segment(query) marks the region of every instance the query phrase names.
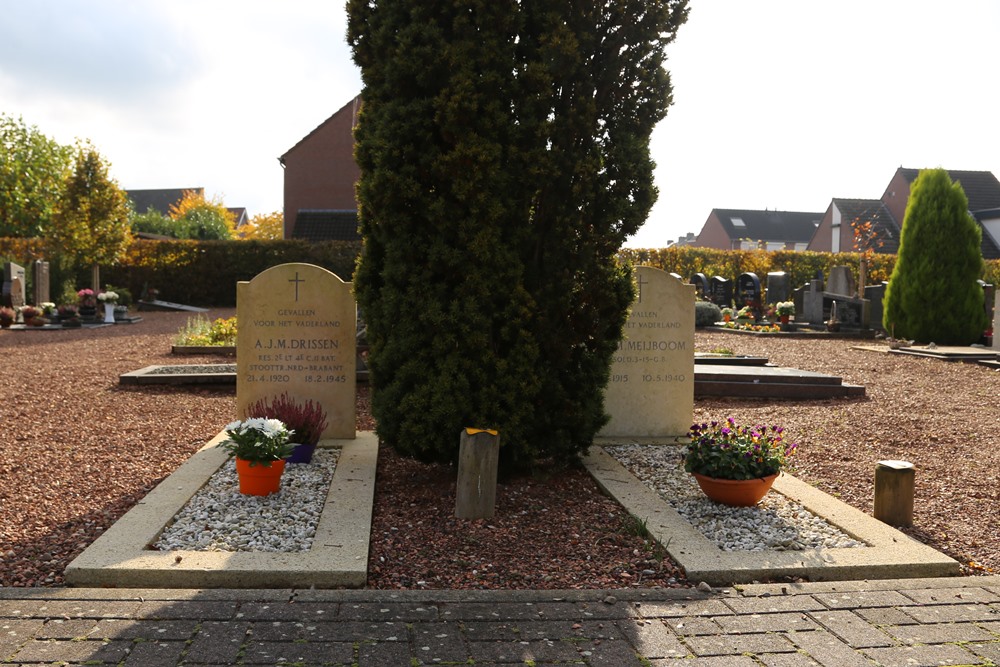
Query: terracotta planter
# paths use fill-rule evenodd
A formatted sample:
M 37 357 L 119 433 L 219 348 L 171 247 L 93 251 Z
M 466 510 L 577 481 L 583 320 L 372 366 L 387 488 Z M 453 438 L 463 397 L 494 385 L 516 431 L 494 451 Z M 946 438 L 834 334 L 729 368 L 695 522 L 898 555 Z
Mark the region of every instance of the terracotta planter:
M 731 480 L 708 477 L 696 473 L 692 473 L 705 495 L 712 500 L 726 505 L 743 507 L 756 505 L 769 491 L 778 474 L 772 475 L 762 478 L 747 480 Z
M 727 323 L 730 321 L 732 316 L 728 314 L 724 314 L 723 317 L 723 321 Z
M 285 459 L 286 462 L 291 463 L 310 463 L 317 444 L 296 444 L 294 449 L 291 455 Z
M 279 491 L 280 481 L 285 465 L 284 459 L 263 464 L 250 465 L 250 462 L 236 457 L 236 468 L 238 476 L 240 493 L 246 495 L 266 496 Z
M 781 324 L 786 324 L 786 326 L 789 322 L 790 316 L 788 315 L 780 315 L 780 320 Z

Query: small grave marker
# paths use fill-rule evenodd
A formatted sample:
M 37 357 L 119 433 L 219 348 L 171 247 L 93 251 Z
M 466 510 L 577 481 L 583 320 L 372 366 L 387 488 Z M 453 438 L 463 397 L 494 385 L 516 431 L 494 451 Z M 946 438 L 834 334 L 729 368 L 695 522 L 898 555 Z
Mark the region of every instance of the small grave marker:
M 733 285 L 730 281 L 719 276 L 715 276 L 710 279 L 710 300 L 721 308 L 731 306 L 733 301 Z
M 24 288 L 26 284 L 25 268 L 13 262 L 4 262 L 4 277 L 2 289 L 2 305 L 10 307 L 16 307 L 24 305 L 26 296 Z M 16 288 L 14 285 L 15 278 L 18 282 Z
M 856 284 L 848 266 L 836 266 L 831 269 L 828 284 L 825 291 L 831 294 L 854 297 L 856 293 Z
M 48 262 L 40 260 L 36 260 L 32 265 L 33 287 L 34 305 L 39 306 L 43 303 L 50 302 L 50 267 Z
M 237 343 L 237 416 L 242 419 L 248 407 L 260 399 L 271 399 L 285 392 L 299 402 L 312 400 L 322 406 L 327 414 L 328 426 L 322 438 L 355 438 L 356 337 L 356 306 L 350 285 L 328 270 L 310 264 L 292 263 L 271 267 L 250 281 L 237 283 L 237 316 L 240 328 Z
M 768 303 L 774 304 L 788 300 L 790 287 L 789 276 L 786 272 L 781 271 L 777 272 L 771 272 L 767 273 L 766 299 Z
M 709 282 L 705 274 L 700 272 L 692 274 L 690 283 L 694 285 L 696 289 L 696 294 L 698 297 L 708 299 L 710 296 L 710 289 Z
M 760 281 L 758 276 L 752 272 L 748 272 L 740 275 L 737 280 L 737 303 L 738 307 L 749 306 L 755 314 L 755 319 L 759 319 L 762 309 L 762 294 Z
M 623 338 L 613 360 L 610 379 L 604 394 L 605 409 L 611 418 L 599 435 L 603 437 L 671 437 L 685 434 L 690 427 L 693 417 L 694 375 L 694 286 L 683 282 L 658 269 L 641 266 L 635 269 L 637 296 L 625 326 Z

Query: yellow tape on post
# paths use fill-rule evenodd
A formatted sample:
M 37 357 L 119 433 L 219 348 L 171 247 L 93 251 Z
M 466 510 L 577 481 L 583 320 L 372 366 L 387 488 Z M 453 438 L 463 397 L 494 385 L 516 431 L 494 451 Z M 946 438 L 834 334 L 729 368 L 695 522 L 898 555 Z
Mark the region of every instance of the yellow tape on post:
M 468 435 L 474 435 L 478 433 L 485 432 L 489 434 L 494 436 L 498 435 L 498 431 L 493 429 L 480 429 L 468 427 L 465 430 Z

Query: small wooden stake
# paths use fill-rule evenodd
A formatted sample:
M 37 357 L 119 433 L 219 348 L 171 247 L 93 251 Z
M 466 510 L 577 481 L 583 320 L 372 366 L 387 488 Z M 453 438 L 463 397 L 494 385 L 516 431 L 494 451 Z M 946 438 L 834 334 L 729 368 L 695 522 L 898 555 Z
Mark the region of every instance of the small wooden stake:
M 469 519 L 490 518 L 495 512 L 496 488 L 499 446 L 499 438 L 496 431 L 468 428 L 461 431 L 457 481 L 455 514 L 457 518 Z
M 885 460 L 879 461 L 875 471 L 874 514 L 875 518 L 890 525 L 908 527 L 913 525 L 913 511 L 915 480 L 915 469 L 912 463 L 906 461 Z

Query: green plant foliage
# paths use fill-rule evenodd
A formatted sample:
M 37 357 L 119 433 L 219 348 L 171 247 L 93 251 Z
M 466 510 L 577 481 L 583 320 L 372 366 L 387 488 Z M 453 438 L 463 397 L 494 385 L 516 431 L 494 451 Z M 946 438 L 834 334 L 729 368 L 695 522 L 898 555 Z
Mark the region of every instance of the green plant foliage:
M 716 304 L 705 301 L 697 301 L 695 304 L 695 327 L 705 327 L 710 326 L 722 320 L 722 314 L 721 310 Z
M 501 3 L 485 0 L 449 5 L 418 0 L 348 0 L 348 39 L 364 79 L 363 104 L 356 133 L 356 157 L 362 172 L 358 192 L 364 252 L 358 266 L 355 289 L 368 326 L 374 411 L 380 436 L 401 452 L 427 460 L 455 459 L 462 426 L 498 428 L 503 467 L 527 467 L 548 456 L 562 463 L 575 461 L 605 421 L 602 392 L 634 291 L 630 269 L 615 259 L 620 246 L 643 223 L 655 198 L 648 144 L 653 127 L 664 115 L 672 97 L 663 51 L 687 16 L 685 1 L 610 0 L 602 3 Z
M 981 230 L 968 211 L 968 200 L 959 183 L 953 183 L 944 169 L 922 170 L 912 186 L 904 218 L 897 261 L 885 294 L 883 326 L 896 337 L 941 344 L 966 345 L 977 341 L 989 325 L 984 306 L 983 290 L 976 281 L 984 273 L 981 253 Z
M 116 263 L 124 258 L 132 239 L 128 218 L 129 205 L 125 193 L 109 175 L 109 166 L 93 146 L 84 143 L 78 150 L 73 171 L 62 194 L 53 223 L 46 233 L 46 240 L 51 252 L 73 266 L 87 266 Z
M 16 119 L 6 114 L 0 114 L 0 237 L 42 237 L 50 225 L 72 163 L 73 148 L 61 145 L 45 136 L 34 126 L 27 126 L 21 118 Z
M 178 225 L 176 221 L 150 207 L 146 212 L 142 213 L 131 211 L 129 218 L 131 227 L 133 234 L 144 233 L 178 238 Z

